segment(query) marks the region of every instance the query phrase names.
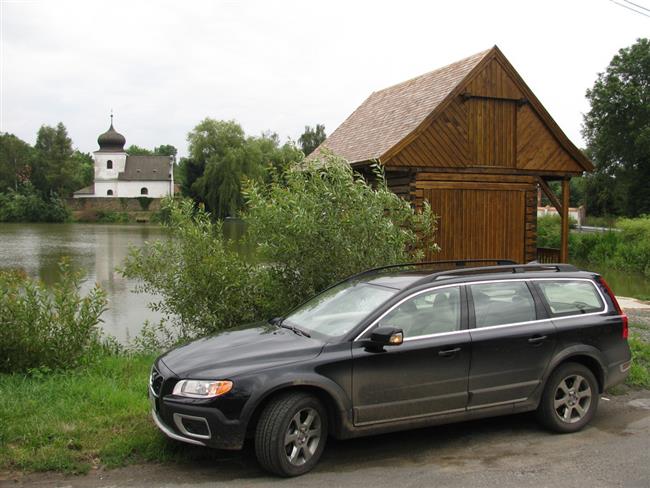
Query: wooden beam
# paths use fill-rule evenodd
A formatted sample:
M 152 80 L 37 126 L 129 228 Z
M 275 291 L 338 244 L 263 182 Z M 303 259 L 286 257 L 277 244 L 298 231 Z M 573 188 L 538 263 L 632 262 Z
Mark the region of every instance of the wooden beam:
M 539 183 L 540 187 L 544 193 L 549 199 L 558 212 L 559 216 L 563 214 L 563 206 L 558 199 L 544 179 L 539 178 Z M 561 180 L 564 182 L 565 180 Z
M 570 179 L 564 179 L 562 182 L 562 201 L 561 224 L 561 238 L 560 261 L 564 263 L 568 263 L 569 255 L 569 210 L 570 188 Z

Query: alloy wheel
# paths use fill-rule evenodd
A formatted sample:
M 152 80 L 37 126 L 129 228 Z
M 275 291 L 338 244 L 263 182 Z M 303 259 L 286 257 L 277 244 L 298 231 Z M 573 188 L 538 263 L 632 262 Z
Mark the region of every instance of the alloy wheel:
M 575 423 L 580 421 L 588 413 L 592 400 L 592 390 L 588 381 L 582 376 L 578 374 L 574 374 L 564 378 L 558 385 L 554 397 L 554 409 L 556 414 L 562 422 L 569 423 Z
M 285 453 L 290 464 L 297 466 L 303 465 L 310 460 L 318 448 L 322 434 L 322 422 L 319 414 L 314 408 L 305 408 L 300 410 L 294 415 L 289 423 L 285 434 L 284 443 Z

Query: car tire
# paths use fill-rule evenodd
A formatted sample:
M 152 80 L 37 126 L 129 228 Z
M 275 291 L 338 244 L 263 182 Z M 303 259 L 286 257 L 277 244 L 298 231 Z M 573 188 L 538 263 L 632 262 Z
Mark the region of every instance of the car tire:
M 325 447 L 328 431 L 328 422 L 327 411 L 319 400 L 314 396 L 304 393 L 296 392 L 280 396 L 270 401 L 261 414 L 255 433 L 255 452 L 260 465 L 269 472 L 286 477 L 299 476 L 311 470 L 317 463 Z
M 537 411 L 537 417 L 544 426 L 553 431 L 561 433 L 569 433 L 579 431 L 590 422 L 597 410 L 599 398 L 599 389 L 597 380 L 590 369 L 580 363 L 566 363 L 559 366 L 551 375 L 547 381 L 541 401 Z

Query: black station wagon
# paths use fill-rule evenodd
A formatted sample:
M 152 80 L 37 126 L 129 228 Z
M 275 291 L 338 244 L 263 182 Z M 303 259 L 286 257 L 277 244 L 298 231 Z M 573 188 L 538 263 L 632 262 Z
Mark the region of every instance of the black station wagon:
M 328 289 L 282 317 L 204 338 L 167 352 L 156 360 L 149 380 L 153 420 L 168 437 L 188 443 L 224 449 L 241 449 L 246 438 L 253 438 L 257 457 L 263 468 L 283 476 L 301 475 L 314 467 L 323 452 L 328 435 L 340 439 L 533 410 L 545 426 L 557 432 L 574 432 L 584 427 L 595 415 L 600 393 L 625 379 L 631 364 L 627 318 L 601 276 L 566 265 L 521 264 L 471 261 L 392 266 L 360 273 Z M 426 270 L 426 266 L 454 268 L 441 271 Z

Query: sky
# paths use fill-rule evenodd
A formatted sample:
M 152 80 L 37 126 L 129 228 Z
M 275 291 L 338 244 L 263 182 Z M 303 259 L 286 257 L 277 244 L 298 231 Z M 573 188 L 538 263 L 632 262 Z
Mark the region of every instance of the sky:
M 142 0 L 0 0 L 0 131 L 12 133 L 33 145 L 39 126 L 64 122 L 75 147 L 87 153 L 98 149 L 96 137 L 108 128 L 110 110 L 114 113 L 115 128 L 132 144 L 149 148 L 163 144 L 174 144 L 182 157 L 187 151 L 187 133 L 205 117 L 238 121 L 249 135 L 258 135 L 266 130 L 296 141 L 307 125 L 324 124 L 329 135 L 370 93 L 498 45 L 570 139 L 582 148 L 582 115 L 590 109 L 585 93 L 619 50 L 650 34 L 650 18 L 623 8 L 611 0 L 467 1 L 239 0 L 188 1 Z M 650 0 L 633 0 L 637 4 L 650 10 Z

